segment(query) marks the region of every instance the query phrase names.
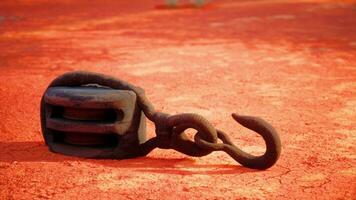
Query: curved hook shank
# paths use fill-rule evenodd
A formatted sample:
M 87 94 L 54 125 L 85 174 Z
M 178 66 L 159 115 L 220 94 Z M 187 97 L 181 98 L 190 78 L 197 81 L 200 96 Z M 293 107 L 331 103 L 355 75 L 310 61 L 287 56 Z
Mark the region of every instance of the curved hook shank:
M 266 169 L 274 165 L 278 159 L 280 155 L 281 151 L 281 142 L 279 137 L 275 129 L 268 123 L 262 119 L 257 117 L 248 116 L 244 116 L 238 115 L 234 113 L 232 116 L 238 123 L 247 128 L 254 131 L 263 137 L 266 145 L 266 151 L 263 155 L 259 156 L 255 156 L 245 152 L 240 149 L 234 145 L 224 145 L 224 151 L 230 155 L 234 159 L 238 162 L 247 167 L 257 169 Z

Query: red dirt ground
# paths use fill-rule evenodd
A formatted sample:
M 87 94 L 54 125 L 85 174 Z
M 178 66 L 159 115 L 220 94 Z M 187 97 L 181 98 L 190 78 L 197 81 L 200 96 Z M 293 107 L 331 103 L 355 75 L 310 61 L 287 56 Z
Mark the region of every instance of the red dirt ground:
M 354 1 L 290 0 L 214 0 L 200 10 L 186 5 L 175 9 L 166 9 L 161 0 L 123 0 L 109 1 L 65 0 L 60 3 L 42 0 L 13 0 L 0 2 L 0 199 L 343 199 L 356 199 L 356 5 Z M 147 95 L 159 110 L 171 113 L 196 112 L 206 117 L 217 127 L 228 132 L 238 146 L 249 152 L 259 154 L 264 151 L 263 141 L 255 134 L 235 124 L 230 117 L 231 112 L 261 116 L 274 125 L 280 134 L 283 146 L 281 158 L 275 166 L 265 171 L 255 171 L 240 166 L 224 153 L 216 152 L 201 158 L 192 158 L 171 150 L 153 150 L 148 157 L 128 160 L 95 160 L 64 156 L 49 152 L 41 136 L 39 117 L 39 107 L 40 97 L 51 80 L 65 72 L 80 69 L 110 74 L 145 88 Z M 155 129 L 149 123 L 148 133 L 151 138 Z

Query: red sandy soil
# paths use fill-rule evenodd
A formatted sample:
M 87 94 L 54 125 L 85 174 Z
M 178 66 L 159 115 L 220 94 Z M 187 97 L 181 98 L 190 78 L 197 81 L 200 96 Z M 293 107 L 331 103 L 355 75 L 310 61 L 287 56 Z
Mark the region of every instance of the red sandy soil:
M 184 5 L 174 9 L 166 9 L 161 0 L 64 1 L 26 0 L 0 2 L 0 199 L 356 199 L 356 5 L 354 1 L 288 0 L 216 0 L 199 9 Z M 261 154 L 265 148 L 262 139 L 252 132 L 237 125 L 230 117 L 231 112 L 261 116 L 275 126 L 281 137 L 283 146 L 281 158 L 276 165 L 265 171 L 252 170 L 238 165 L 224 152 L 216 152 L 201 158 L 193 158 L 171 150 L 156 149 L 146 157 L 128 160 L 103 160 L 85 159 L 60 155 L 49 152 L 42 139 L 39 118 L 39 101 L 46 87 L 57 75 L 73 70 L 86 70 L 110 74 L 145 88 L 147 95 L 157 109 L 168 113 L 195 112 L 207 117 L 217 128 L 227 131 L 238 146 L 251 153 Z M 154 136 L 154 126 L 149 123 L 148 132 L 149 138 Z

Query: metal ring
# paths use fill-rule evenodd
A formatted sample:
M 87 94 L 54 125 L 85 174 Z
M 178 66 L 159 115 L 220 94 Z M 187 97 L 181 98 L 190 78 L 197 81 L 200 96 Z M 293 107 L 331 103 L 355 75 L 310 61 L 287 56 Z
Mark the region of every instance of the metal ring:
M 200 137 L 200 134 L 196 134 L 194 137 L 194 140 L 197 145 L 202 148 L 213 151 L 223 151 L 226 146 L 225 140 L 226 141 L 227 141 L 225 137 L 222 135 L 220 131 L 217 131 L 218 135 L 217 135 L 219 139 L 223 141 L 223 143 L 213 143 L 205 140 Z

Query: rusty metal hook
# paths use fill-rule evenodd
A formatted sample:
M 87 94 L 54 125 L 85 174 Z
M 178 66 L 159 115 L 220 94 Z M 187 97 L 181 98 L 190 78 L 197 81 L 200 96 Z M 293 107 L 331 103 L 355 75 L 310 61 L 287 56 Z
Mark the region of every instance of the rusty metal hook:
M 223 151 L 227 153 L 235 160 L 244 166 L 251 168 L 258 169 L 266 169 L 272 166 L 276 163 L 279 158 L 281 151 L 281 142 L 279 137 L 275 129 L 268 123 L 264 120 L 260 118 L 251 116 L 244 116 L 233 113 L 232 115 L 233 119 L 241 125 L 261 135 L 266 145 L 266 150 L 264 154 L 260 156 L 255 156 L 245 152 L 233 144 L 231 140 L 226 133 L 220 130 L 217 130 L 217 136 L 223 143 L 215 144 L 217 143 L 211 143 L 201 139 L 198 134 L 194 137 L 195 141 L 200 147 L 217 151 Z

